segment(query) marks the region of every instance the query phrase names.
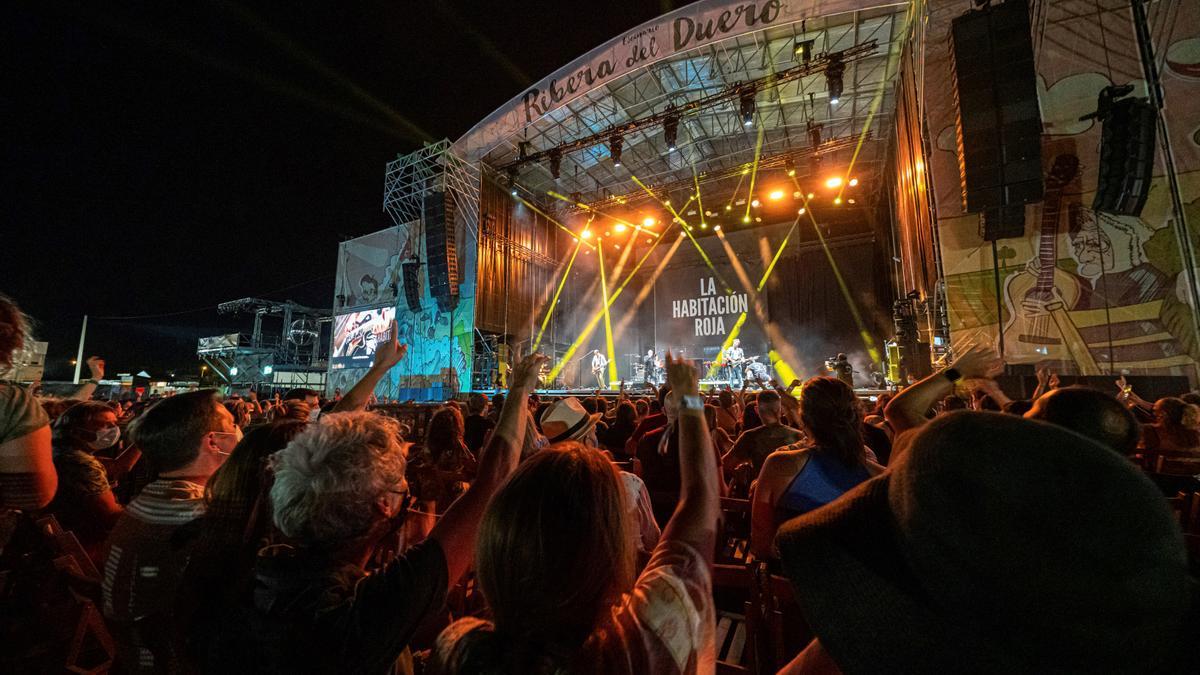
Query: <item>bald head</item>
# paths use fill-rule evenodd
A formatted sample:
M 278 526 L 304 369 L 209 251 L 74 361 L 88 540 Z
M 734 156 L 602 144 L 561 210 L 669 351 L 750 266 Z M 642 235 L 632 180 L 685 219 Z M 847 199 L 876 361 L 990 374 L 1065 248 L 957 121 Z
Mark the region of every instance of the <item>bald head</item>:
M 1136 420 L 1126 407 L 1114 397 L 1102 391 L 1082 386 L 1071 386 L 1052 390 L 1036 400 L 1032 409 L 1025 413 L 1024 417 L 1045 421 L 1069 429 L 1098 442 L 1126 456 L 1135 454 L 1139 438 L 1139 430 Z

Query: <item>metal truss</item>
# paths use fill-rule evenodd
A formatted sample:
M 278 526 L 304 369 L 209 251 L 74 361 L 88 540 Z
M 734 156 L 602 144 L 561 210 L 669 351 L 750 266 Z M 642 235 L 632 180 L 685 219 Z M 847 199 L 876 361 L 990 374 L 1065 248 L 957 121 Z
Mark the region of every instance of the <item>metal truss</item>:
M 396 225 L 409 225 L 422 219 L 424 197 L 430 191 L 447 191 L 454 199 L 461 221 L 474 240 L 478 238 L 479 209 L 481 178 L 479 167 L 464 160 L 453 151 L 449 139 L 443 139 L 406 155 L 401 155 L 386 165 L 383 207 Z
M 761 155 L 783 154 L 808 148 L 807 123 L 823 124 L 825 138 L 856 137 L 870 129 L 872 139 L 856 154 L 859 165 L 883 160 L 891 128 L 895 77 L 900 49 L 910 32 L 903 29 L 907 5 L 896 4 L 812 19 L 774 27 L 691 49 L 600 87 L 551 112 L 495 148 L 482 159 L 488 166 L 517 168 L 516 184 L 535 195 L 553 191 L 563 194 L 579 193 L 585 202 L 639 189 L 629 175 L 663 184 L 690 180 L 693 173 L 716 173 L 753 160 L 761 129 Z M 879 47 L 861 58 L 845 60 L 842 101 L 832 105 L 820 58 L 873 42 Z M 737 96 L 728 92 L 755 80 L 764 84 L 757 90 L 755 127 L 745 128 L 740 119 Z M 666 113 L 690 107 L 691 114 L 680 114 L 675 152 L 667 151 L 662 123 Z M 622 167 L 612 166 L 607 139 L 615 130 L 623 135 Z M 809 62 L 794 51 L 797 43 L 811 41 Z M 551 149 L 559 159 L 559 177 L 555 179 L 550 170 Z M 843 152 L 834 160 L 849 159 L 852 149 Z M 522 163 L 520 144 L 527 143 Z

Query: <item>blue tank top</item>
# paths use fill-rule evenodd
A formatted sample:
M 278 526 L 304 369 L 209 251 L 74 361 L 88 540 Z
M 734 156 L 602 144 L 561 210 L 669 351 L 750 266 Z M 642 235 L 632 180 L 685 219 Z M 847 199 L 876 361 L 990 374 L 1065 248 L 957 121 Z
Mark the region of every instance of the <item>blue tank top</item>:
M 809 452 L 809 458 L 801 470 L 795 477 L 777 503 L 776 508 L 781 520 L 803 514 L 832 502 L 843 494 L 871 477 L 864 466 L 857 464 L 849 468 L 832 454 L 818 450 Z

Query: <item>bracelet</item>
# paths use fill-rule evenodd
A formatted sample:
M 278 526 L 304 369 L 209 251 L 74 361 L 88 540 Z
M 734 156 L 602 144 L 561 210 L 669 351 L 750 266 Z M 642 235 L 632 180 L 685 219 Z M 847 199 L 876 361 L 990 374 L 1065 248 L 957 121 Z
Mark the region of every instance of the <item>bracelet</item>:
M 679 398 L 678 409 L 680 414 L 695 413 L 703 416 L 704 408 L 704 403 L 700 396 L 696 395 L 685 395 Z

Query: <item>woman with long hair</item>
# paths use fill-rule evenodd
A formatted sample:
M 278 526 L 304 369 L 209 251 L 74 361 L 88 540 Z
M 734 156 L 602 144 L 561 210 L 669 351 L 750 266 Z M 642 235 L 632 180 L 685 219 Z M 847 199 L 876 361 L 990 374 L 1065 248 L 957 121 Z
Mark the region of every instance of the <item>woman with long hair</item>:
M 687 363 L 668 359 L 670 380 L 680 408 L 681 500 L 645 570 L 635 580 L 633 548 L 623 484 L 614 466 L 602 454 L 577 443 L 561 443 L 527 459 L 494 498 L 481 525 L 476 562 L 478 582 L 491 610 L 492 622 L 464 618 L 445 629 L 435 645 L 432 669 L 441 674 L 666 673 L 714 672 L 715 656 L 711 572 L 718 507 L 716 469 L 694 371 Z
M 99 561 L 104 540 L 123 511 L 115 498 L 107 472 L 95 453 L 115 446 L 121 436 L 116 414 L 107 404 L 96 401 L 76 401 L 56 418 L 52 426 L 53 461 L 58 475 L 58 490 L 47 510 L 55 515 L 62 527 L 73 532 L 93 561 Z
M 773 559 L 773 542 L 778 526 L 785 521 L 829 503 L 858 484 L 883 471 L 883 467 L 871 460 L 863 441 L 861 404 L 852 388 L 841 380 L 830 377 L 813 377 L 802 386 L 799 403 L 801 425 L 807 437 L 806 445 L 799 448 L 792 447 L 774 452 L 764 462 L 752 498 L 752 525 L 751 548 L 762 559 Z
M 1155 419 L 1154 423 L 1143 427 L 1143 446 L 1147 455 L 1180 456 L 1191 457 L 1200 455 L 1200 408 L 1175 397 L 1164 397 L 1155 402 L 1153 409 Z
M 460 408 L 456 405 L 446 405 L 433 414 L 429 422 L 424 443 L 425 449 L 437 468 L 442 471 L 461 473 L 469 477 L 474 475 L 476 462 L 475 458 L 466 445 L 464 439 L 465 430 L 463 417 Z
M 622 460 L 626 459 L 625 450 L 626 443 L 635 430 L 638 424 L 638 416 L 636 408 L 633 403 L 627 400 L 622 400 L 617 404 L 614 418 L 611 424 L 604 428 L 597 430 L 597 439 L 602 447 L 612 452 L 615 458 Z
M 18 509 L 35 510 L 46 506 L 54 496 L 57 485 L 57 475 L 52 461 L 51 435 L 48 416 L 29 389 L 4 379 L 12 367 L 14 354 L 23 348 L 30 331 L 26 317 L 14 301 L 0 293 L 0 509 Z

